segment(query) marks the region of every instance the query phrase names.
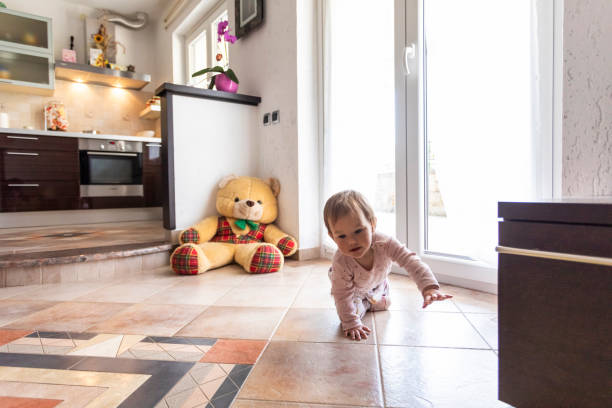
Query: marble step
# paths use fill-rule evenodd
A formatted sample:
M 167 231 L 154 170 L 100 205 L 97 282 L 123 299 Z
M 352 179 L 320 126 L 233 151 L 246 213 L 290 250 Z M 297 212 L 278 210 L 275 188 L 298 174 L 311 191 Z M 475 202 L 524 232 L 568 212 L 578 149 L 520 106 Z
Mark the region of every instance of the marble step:
M 33 252 L 4 255 L 0 256 L 0 287 L 5 287 L 40 284 L 104 280 L 125 277 L 130 274 L 145 274 L 163 266 L 169 266 L 170 251 L 173 247 L 172 243 L 165 241 L 150 242 L 97 247 L 66 249 L 54 251 Z

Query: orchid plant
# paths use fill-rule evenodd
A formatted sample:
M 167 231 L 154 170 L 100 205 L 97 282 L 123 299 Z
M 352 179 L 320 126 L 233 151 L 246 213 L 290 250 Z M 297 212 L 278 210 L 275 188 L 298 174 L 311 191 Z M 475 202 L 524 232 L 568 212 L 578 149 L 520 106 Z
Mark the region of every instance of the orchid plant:
M 234 71 L 228 67 L 224 69 L 222 66 L 218 65 L 213 67 L 203 69 L 192 74 L 193 77 L 211 73 L 216 73 L 210 79 L 208 89 L 212 89 L 215 85 L 215 79 L 218 74 L 225 74 L 230 79 L 238 85 L 239 81 Z M 218 23 L 217 30 L 217 42 L 225 41 L 226 55 L 228 55 L 228 42 L 233 44 L 237 39 L 236 37 L 230 34 L 229 22 L 227 20 L 223 20 Z M 219 62 L 223 59 L 223 55 L 219 52 L 216 56 L 216 60 Z

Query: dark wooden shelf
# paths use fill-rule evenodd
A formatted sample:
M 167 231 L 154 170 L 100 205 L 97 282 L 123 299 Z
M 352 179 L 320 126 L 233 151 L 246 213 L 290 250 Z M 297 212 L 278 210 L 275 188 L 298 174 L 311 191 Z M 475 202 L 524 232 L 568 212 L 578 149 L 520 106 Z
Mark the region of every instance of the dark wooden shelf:
M 167 93 L 215 100 L 257 106 L 261 101 L 261 97 L 242 94 L 225 92 L 221 91 L 205 89 L 169 83 L 164 83 L 156 89 L 155 94 L 158 96 L 163 96 Z

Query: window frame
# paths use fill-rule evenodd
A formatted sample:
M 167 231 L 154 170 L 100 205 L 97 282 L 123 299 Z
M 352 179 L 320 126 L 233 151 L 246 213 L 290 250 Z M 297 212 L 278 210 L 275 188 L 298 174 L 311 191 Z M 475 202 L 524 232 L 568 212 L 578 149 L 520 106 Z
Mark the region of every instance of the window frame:
M 206 67 L 212 67 L 215 59 L 216 51 L 217 33 L 212 31 L 211 24 L 224 13 L 228 13 L 228 22 L 229 20 L 229 11 L 226 0 L 223 0 L 216 4 L 197 24 L 194 28 L 185 35 L 184 49 L 185 61 L 185 81 L 186 85 L 201 88 L 208 88 L 208 81 L 202 81 L 198 84 L 194 83 L 191 76 L 192 72 L 192 55 L 191 44 L 203 34 L 206 36 L 206 51 L 205 66 L 197 69 L 202 69 Z M 227 52 L 227 60 L 229 64 L 229 49 Z M 197 72 L 195 68 L 193 72 Z

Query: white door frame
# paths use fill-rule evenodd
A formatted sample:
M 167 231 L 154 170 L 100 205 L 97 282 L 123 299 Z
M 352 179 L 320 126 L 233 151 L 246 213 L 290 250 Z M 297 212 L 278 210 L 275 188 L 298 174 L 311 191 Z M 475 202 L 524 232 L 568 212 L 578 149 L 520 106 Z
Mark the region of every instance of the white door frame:
M 415 252 L 429 265 L 440 282 L 452 284 L 497 294 L 497 271 L 483 262 L 426 254 L 424 250 L 424 174 L 425 170 L 424 153 L 424 136 L 423 115 L 424 103 L 423 6 L 423 0 L 395 0 L 395 22 L 396 80 L 396 184 L 397 238 Z M 563 0 L 554 0 L 553 54 L 553 74 L 552 145 L 553 155 L 551 163 L 553 182 L 553 196 L 559 197 L 561 186 L 561 148 L 562 132 L 561 128 L 563 72 L 562 26 L 563 8 Z M 416 44 L 416 57 L 413 61 L 406 58 L 405 49 L 408 44 Z M 401 268 L 395 268 L 394 272 L 406 274 Z

